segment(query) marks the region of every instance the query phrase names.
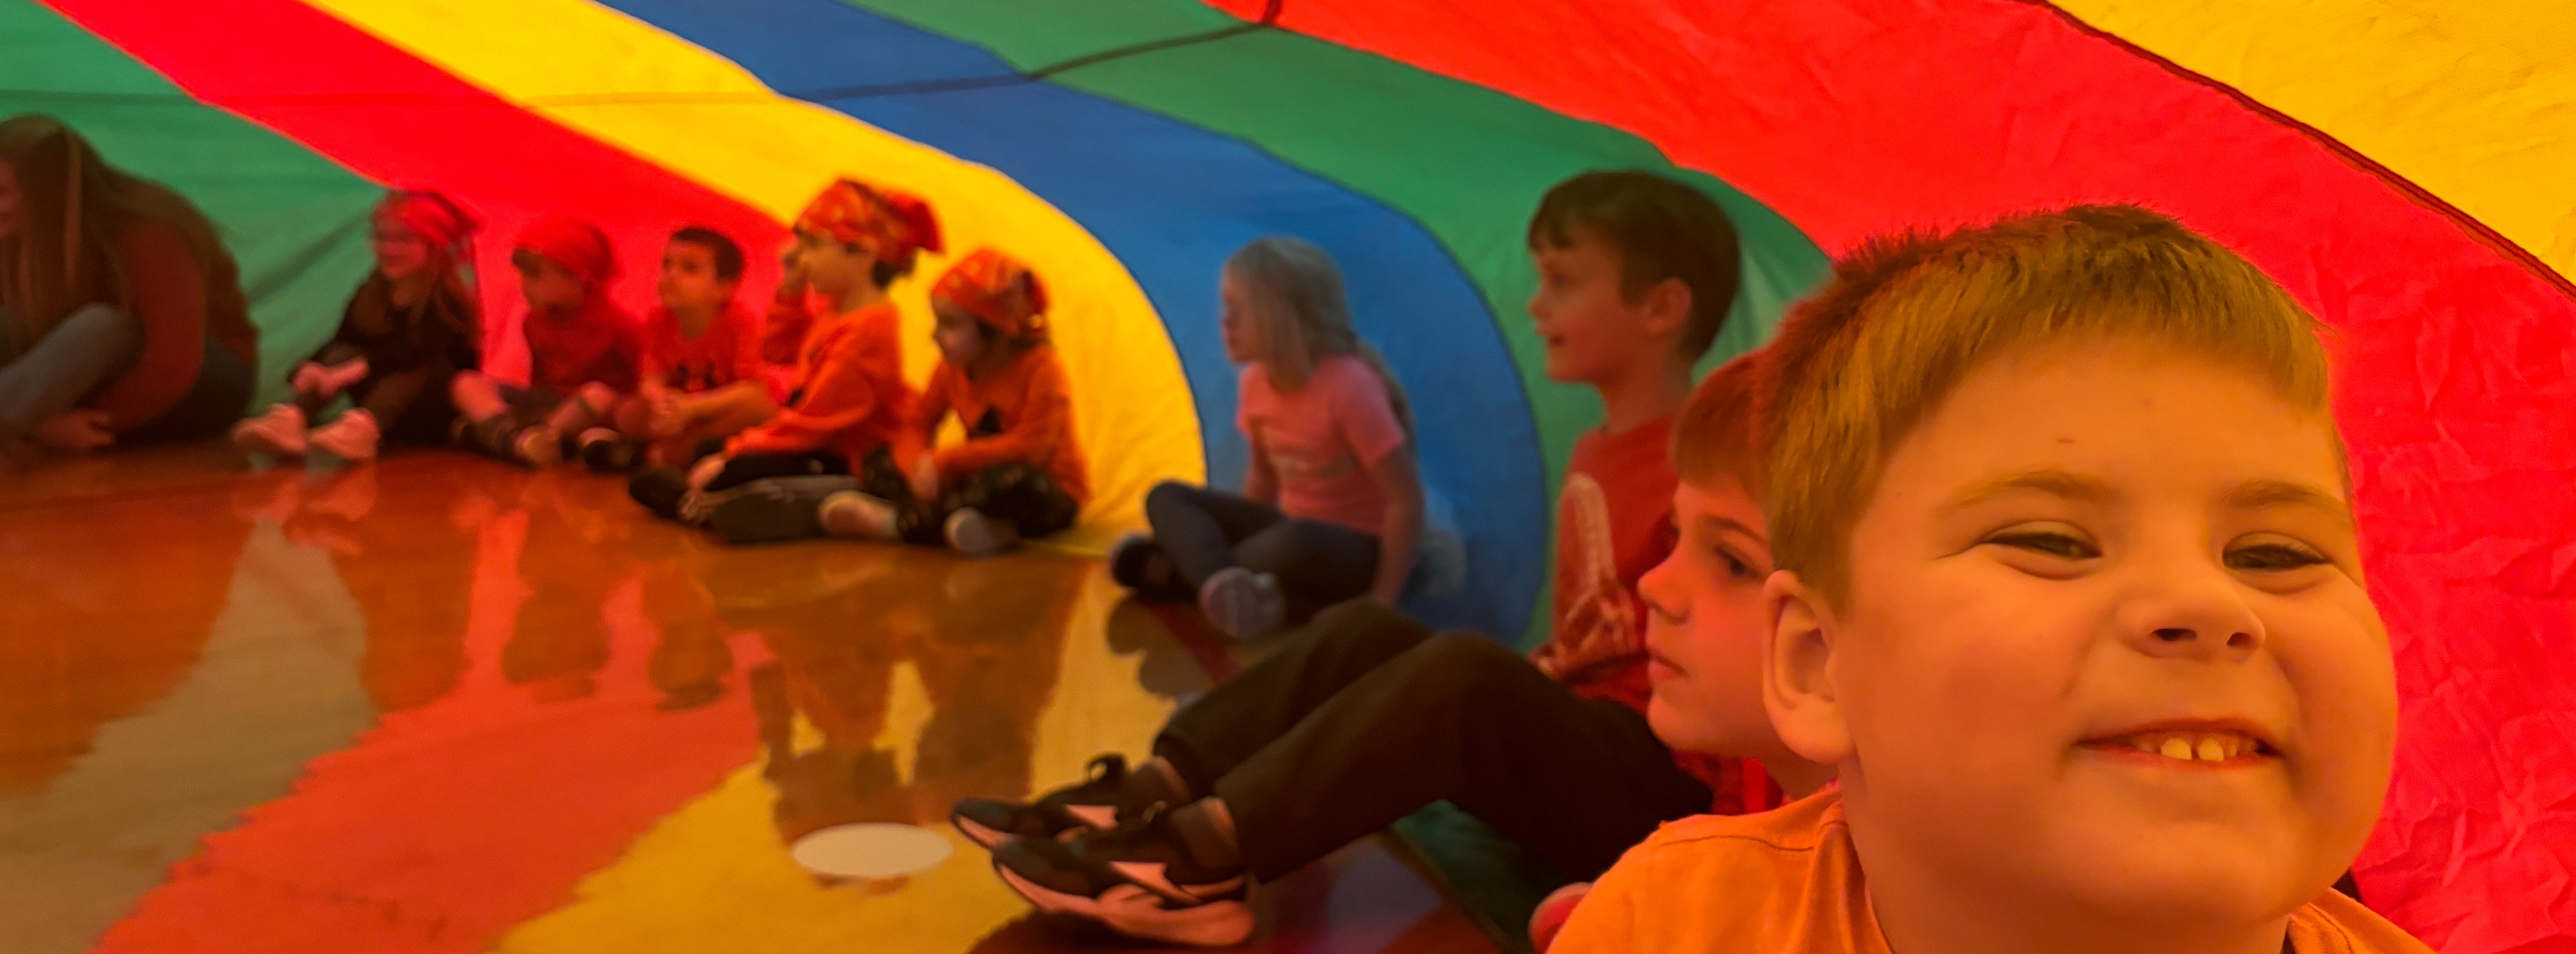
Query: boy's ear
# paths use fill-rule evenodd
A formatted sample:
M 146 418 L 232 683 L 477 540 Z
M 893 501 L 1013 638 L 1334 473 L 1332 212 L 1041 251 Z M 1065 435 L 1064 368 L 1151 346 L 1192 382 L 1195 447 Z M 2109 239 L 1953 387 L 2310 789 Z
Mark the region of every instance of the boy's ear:
M 1842 633 L 1831 606 L 1793 571 L 1779 570 L 1766 579 L 1764 595 L 1773 625 L 1763 663 L 1762 691 L 1765 708 L 1784 745 L 1807 761 L 1834 767 L 1852 755 L 1851 736 L 1841 707 L 1833 657 Z
M 1687 326 L 1692 314 L 1693 296 L 1690 287 L 1678 277 L 1671 277 L 1656 282 L 1647 289 L 1642 302 L 1646 324 L 1650 333 L 1658 335 L 1679 335 Z

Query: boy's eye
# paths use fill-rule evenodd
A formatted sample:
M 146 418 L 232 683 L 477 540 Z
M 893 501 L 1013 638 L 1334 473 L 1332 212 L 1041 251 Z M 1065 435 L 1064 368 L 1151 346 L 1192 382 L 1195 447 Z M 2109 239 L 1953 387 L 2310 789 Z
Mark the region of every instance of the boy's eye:
M 1713 548 L 1714 554 L 1730 578 L 1739 580 L 1750 581 L 1758 578 L 1754 568 L 1746 561 L 1741 559 L 1724 547 Z
M 1991 538 L 1987 542 L 2034 552 L 2069 560 L 2090 559 L 2101 555 L 2099 550 L 2091 543 L 2070 534 L 2043 530 L 2026 530 L 1999 534 Z
M 2234 548 L 2228 551 L 2223 560 L 2232 569 L 2256 572 L 2277 572 L 2297 569 L 2330 562 L 2325 556 L 2305 547 L 2285 542 L 2274 542 Z

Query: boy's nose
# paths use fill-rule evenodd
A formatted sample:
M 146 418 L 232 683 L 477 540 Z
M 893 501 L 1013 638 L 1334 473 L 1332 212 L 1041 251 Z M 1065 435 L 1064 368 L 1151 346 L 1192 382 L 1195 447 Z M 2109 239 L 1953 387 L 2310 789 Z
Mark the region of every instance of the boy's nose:
M 2117 615 L 2120 632 L 2138 650 L 2151 656 L 2191 656 L 2217 659 L 2249 656 L 2267 641 L 2265 623 L 2252 607 L 2240 586 L 2224 569 L 2170 566 L 2145 574 L 2130 588 Z

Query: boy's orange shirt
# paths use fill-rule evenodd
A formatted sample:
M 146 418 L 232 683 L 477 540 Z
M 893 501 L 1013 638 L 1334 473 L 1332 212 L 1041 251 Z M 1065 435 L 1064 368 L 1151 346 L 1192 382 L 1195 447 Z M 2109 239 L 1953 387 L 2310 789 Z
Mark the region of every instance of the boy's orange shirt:
M 1591 889 L 1549 949 L 1551 954 L 1736 951 L 1811 954 L 1892 954 L 1875 920 L 1837 790 L 1830 788 L 1776 810 L 1755 815 L 1699 816 L 1668 824 L 1628 853 Z M 2330 890 L 2294 913 L 2289 930 L 2290 948 L 2300 954 L 2431 954 L 2431 949 L 2349 898 Z
M 726 445 L 726 454 L 801 454 L 824 450 L 837 451 L 847 456 L 854 472 L 864 467 L 868 455 L 894 442 L 913 395 L 902 378 L 898 311 L 886 301 L 846 314 L 815 314 L 802 343 L 786 409 L 768 422 L 734 436 Z
M 984 379 L 975 381 L 944 360 L 938 365 L 921 397 L 914 403 L 897 444 L 896 459 L 908 474 L 922 454 L 931 454 L 944 482 L 1011 461 L 1023 461 L 1044 471 L 1060 489 L 1077 502 L 1088 501 L 1087 464 L 1074 428 L 1069 381 L 1054 347 L 1043 345 L 1025 350 Z M 967 434 L 965 442 L 932 451 L 941 422 L 953 410 Z

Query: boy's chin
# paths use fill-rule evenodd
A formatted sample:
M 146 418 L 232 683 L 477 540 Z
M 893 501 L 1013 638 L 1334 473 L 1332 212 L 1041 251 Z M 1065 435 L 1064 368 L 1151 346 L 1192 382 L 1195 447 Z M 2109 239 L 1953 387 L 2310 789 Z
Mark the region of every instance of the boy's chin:
M 2115 920 L 2135 920 L 2146 925 L 2182 923 L 2258 925 L 2286 915 L 2331 885 L 2332 874 L 2320 881 L 2278 846 L 2257 846 L 2206 838 L 2144 836 L 2088 849 L 2060 853 L 2064 881 L 2080 906 L 2097 909 Z

